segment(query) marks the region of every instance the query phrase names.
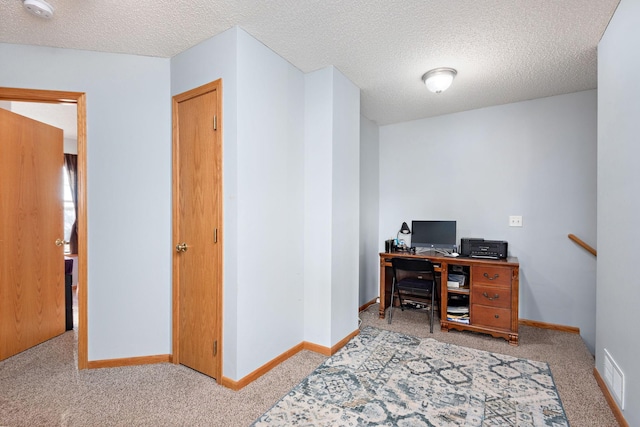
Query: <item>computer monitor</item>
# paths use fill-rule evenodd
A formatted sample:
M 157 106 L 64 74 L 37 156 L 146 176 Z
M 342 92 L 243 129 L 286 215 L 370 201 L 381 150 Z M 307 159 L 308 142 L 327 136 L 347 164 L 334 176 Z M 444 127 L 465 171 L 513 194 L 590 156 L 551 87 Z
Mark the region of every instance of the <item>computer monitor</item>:
M 430 220 L 426 221 L 412 221 L 412 228 L 411 246 L 418 248 L 426 248 L 450 251 L 456 249 L 456 221 L 435 221 Z

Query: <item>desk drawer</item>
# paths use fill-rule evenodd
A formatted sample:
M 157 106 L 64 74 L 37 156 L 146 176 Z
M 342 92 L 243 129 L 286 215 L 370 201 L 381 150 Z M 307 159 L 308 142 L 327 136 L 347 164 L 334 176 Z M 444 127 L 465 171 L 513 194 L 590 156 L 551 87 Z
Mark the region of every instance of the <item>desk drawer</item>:
M 472 280 L 474 284 L 479 283 L 490 285 L 498 285 L 509 286 L 511 285 L 512 269 L 508 267 L 488 266 L 472 266 Z
M 511 288 L 504 286 L 490 286 L 478 284 L 474 284 L 472 288 L 472 302 L 476 304 L 481 304 L 486 306 L 510 308 L 511 304 Z
M 511 309 L 499 308 L 477 304 L 472 304 L 471 311 L 471 323 L 475 326 L 485 326 L 500 329 L 509 330 L 511 325 Z

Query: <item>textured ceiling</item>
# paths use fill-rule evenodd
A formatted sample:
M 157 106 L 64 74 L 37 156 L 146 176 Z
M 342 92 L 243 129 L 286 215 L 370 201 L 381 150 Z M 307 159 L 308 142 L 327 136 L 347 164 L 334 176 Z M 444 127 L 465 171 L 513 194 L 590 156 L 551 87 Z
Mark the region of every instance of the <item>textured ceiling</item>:
M 361 89 L 362 114 L 382 125 L 489 106 L 596 88 L 596 46 L 620 0 L 271 0 L 267 1 L 249 0 L 47 0 L 56 10 L 52 20 L 43 20 L 26 13 L 20 0 L 2 0 L 0 7 L 0 42 L 38 45 L 164 57 L 170 57 L 237 24 L 305 73 L 333 64 Z M 430 69 L 443 66 L 457 68 L 458 74 L 451 88 L 442 94 L 429 93 L 420 80 L 423 73 Z

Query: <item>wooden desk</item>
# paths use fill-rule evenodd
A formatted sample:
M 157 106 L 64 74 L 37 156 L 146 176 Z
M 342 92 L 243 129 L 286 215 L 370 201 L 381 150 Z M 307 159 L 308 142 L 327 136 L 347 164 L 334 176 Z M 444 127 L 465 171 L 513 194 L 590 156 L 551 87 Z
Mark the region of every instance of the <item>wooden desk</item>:
M 413 254 L 401 252 L 393 253 L 380 253 L 380 301 L 379 316 L 384 319 L 386 310 L 390 303 L 392 279 L 393 275 L 391 259 L 395 257 L 430 259 L 434 265 L 436 272 L 440 274 L 440 307 L 441 327 L 442 331 L 455 330 L 479 332 L 506 339 L 511 345 L 518 345 L 519 265 L 517 257 L 509 257 L 504 260 L 497 260 L 456 257 L 447 257 L 428 253 L 422 254 Z M 469 324 L 448 320 L 446 313 L 450 298 L 469 299 Z M 465 288 L 450 288 L 446 286 L 448 273 L 461 269 L 467 277 L 467 282 Z

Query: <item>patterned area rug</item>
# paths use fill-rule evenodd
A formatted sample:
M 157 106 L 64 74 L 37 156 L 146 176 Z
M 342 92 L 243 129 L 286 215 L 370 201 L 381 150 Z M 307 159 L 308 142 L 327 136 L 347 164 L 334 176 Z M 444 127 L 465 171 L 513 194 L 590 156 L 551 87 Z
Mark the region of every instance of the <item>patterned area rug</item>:
M 320 366 L 255 422 L 254 426 L 501 426 L 569 426 L 548 365 L 544 363 L 442 343 L 430 338 L 422 339 L 394 332 L 366 327 L 344 347 Z

